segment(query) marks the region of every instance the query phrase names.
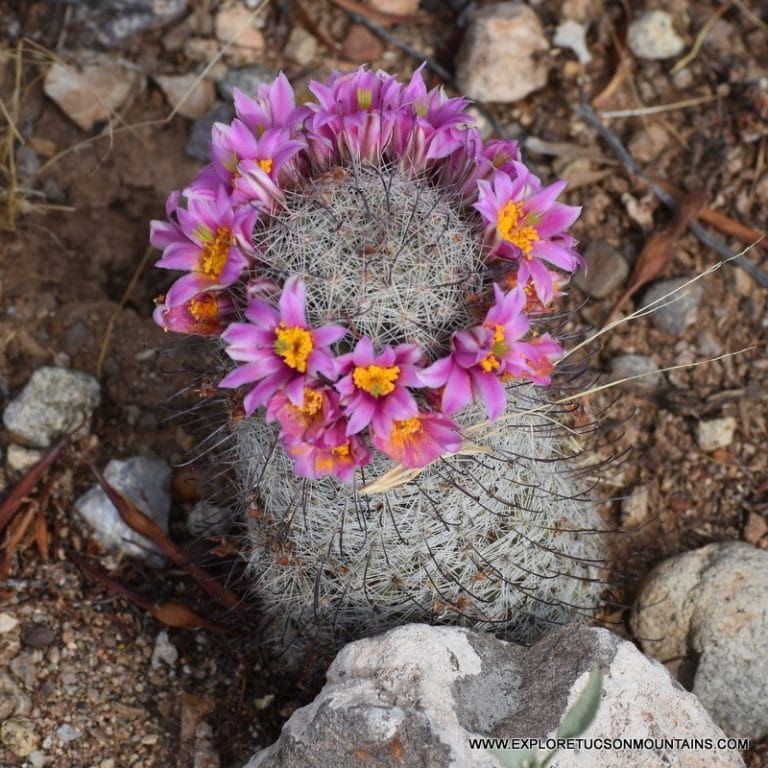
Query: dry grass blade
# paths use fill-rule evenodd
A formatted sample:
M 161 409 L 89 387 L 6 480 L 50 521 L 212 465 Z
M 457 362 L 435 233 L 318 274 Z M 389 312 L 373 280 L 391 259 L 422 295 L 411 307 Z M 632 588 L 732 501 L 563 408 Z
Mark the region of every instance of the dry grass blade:
M 0 557 L 0 578 L 8 579 L 10 575 L 11 564 L 14 556 L 19 547 L 22 543 L 29 528 L 35 516 L 36 506 L 31 502 L 20 517 L 15 518 L 7 530 L 5 540 L 2 546 L 2 554 Z
M 101 568 L 82 557 L 76 553 L 71 551 L 68 556 L 78 568 L 110 591 L 125 598 L 130 602 L 144 610 L 159 622 L 173 628 L 192 628 L 199 627 L 222 633 L 231 633 L 231 629 L 222 624 L 203 617 L 188 606 L 175 600 L 168 600 L 161 603 L 157 603 L 146 596 L 132 590 L 111 577 Z
M 130 528 L 151 541 L 176 565 L 184 570 L 212 597 L 229 610 L 237 610 L 241 604 L 240 597 L 222 585 L 203 569 L 195 564 L 170 538 L 156 523 L 139 510 L 133 502 L 113 487 L 96 468 L 91 467 L 102 488 L 117 510 L 123 520 Z
M 32 491 L 43 476 L 61 453 L 69 441 L 69 436 L 65 436 L 58 442 L 45 458 L 32 467 L 3 502 L 0 506 L 0 531 L 4 530 L 19 508 L 24 498 Z
M 680 236 L 697 216 L 703 207 L 706 199 L 706 190 L 699 190 L 684 196 L 680 202 L 670 225 L 662 231 L 653 234 L 645 244 L 637 260 L 627 288 L 613 306 L 603 324 L 608 324 L 635 293 L 654 279 L 662 274 L 672 258 L 674 245 Z

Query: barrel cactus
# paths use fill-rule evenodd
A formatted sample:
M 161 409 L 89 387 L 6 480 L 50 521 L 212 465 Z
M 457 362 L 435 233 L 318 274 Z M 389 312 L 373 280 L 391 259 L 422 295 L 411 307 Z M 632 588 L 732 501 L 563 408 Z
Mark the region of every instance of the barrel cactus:
M 185 272 L 158 301 L 154 319 L 167 330 L 210 337 L 224 361 L 218 388 L 227 395 L 230 437 L 227 446 L 245 532 L 243 551 L 254 591 L 264 610 L 266 639 L 276 643 L 334 643 L 413 620 L 471 625 L 530 642 L 549 626 L 593 615 L 600 601 L 603 552 L 600 521 L 575 458 L 581 449 L 577 432 L 554 396 L 565 350 L 553 335 L 556 302 L 581 260 L 567 231 L 580 210 L 557 201 L 565 182 L 545 186 L 524 164 L 514 140 L 483 141 L 463 98 L 448 98 L 441 89 L 427 90 L 420 68 L 405 86 L 383 72 L 360 70 L 309 84 L 312 97 L 299 106 L 284 74 L 252 96 L 235 91 L 236 119 L 213 127 L 210 162 L 185 190 L 169 195 L 166 220 L 152 222 L 151 241 L 163 254 L 156 266 Z

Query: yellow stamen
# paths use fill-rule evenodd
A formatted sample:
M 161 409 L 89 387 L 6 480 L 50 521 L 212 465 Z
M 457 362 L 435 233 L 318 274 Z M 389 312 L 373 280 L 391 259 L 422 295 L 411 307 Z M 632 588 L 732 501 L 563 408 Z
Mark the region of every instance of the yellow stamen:
M 273 163 L 272 159 L 263 159 L 258 162 L 259 167 L 266 173 L 269 174 L 271 171 Z
M 200 259 L 200 271 L 218 281 L 226 263 L 230 248 L 234 241 L 229 228 L 225 227 L 218 227 L 215 236 L 207 229 L 207 236 L 200 237 L 205 243 Z
M 337 458 L 342 463 L 349 463 L 351 456 L 350 441 L 331 449 L 329 453 L 318 456 L 315 460 L 315 469 L 319 471 L 331 471 L 335 467 Z
M 364 89 L 358 88 L 356 91 L 356 95 L 359 108 L 362 110 L 366 110 L 371 106 L 372 100 L 372 90 L 368 89 Z
M 353 382 L 359 388 L 371 394 L 376 397 L 387 395 L 393 391 L 401 369 L 397 366 L 383 367 L 374 365 L 363 367 L 355 367 L 353 374 Z
M 508 201 L 499 211 L 497 217 L 497 229 L 502 238 L 520 248 L 526 258 L 530 259 L 533 246 L 540 238 L 534 226 L 527 225 L 531 217 L 523 214 L 523 202 Z
M 188 310 L 194 319 L 199 322 L 210 322 L 218 317 L 218 303 L 215 297 L 210 294 L 204 294 L 199 297 L 193 298 L 189 301 Z
M 487 372 L 491 372 L 499 368 L 501 364 L 497 357 L 491 353 L 482 359 L 479 363 L 483 370 Z
M 395 420 L 389 438 L 389 442 L 396 448 L 401 448 L 404 444 L 413 440 L 424 430 L 421 421 L 418 417 L 413 417 L 405 420 Z
M 308 330 L 298 327 L 287 327 L 281 322 L 275 330 L 276 340 L 273 346 L 273 351 L 282 358 L 288 366 L 302 373 L 307 372 L 307 360 L 313 349 L 313 343 L 311 334 Z

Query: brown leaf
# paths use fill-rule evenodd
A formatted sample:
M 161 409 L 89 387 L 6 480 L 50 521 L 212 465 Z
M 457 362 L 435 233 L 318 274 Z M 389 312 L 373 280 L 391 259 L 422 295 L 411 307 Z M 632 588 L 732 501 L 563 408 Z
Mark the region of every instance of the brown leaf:
M 664 272 L 672 257 L 674 246 L 677 240 L 702 209 L 706 199 L 706 190 L 699 190 L 685 195 L 680 202 L 670 225 L 662 231 L 653 234 L 645 244 L 635 264 L 628 286 L 616 302 L 602 325 L 606 326 L 635 293 Z
M 155 522 L 138 509 L 132 501 L 112 486 L 96 468 L 92 468 L 97 480 L 125 523 L 136 532 L 153 542 L 172 562 L 186 571 L 197 583 L 205 591 L 229 610 L 237 610 L 241 603 L 240 597 L 222 585 L 202 568 L 193 563 L 190 559 Z
M 35 487 L 42 477 L 59 456 L 69 441 L 69 436 L 65 436 L 53 447 L 46 457 L 31 468 L 6 498 L 0 506 L 0 531 L 2 531 L 18 510 L 23 500 Z
M 6 579 L 9 577 L 12 560 L 14 555 L 21 544 L 34 518 L 36 510 L 36 505 L 29 504 L 22 515 L 12 521 L 7 530 L 6 535 L 6 539 L 3 545 L 2 559 L 0 562 L 0 577 Z
M 35 541 L 42 560 L 45 564 L 49 562 L 50 554 L 50 537 L 45 518 L 45 510 L 41 507 L 37 515 L 35 530 Z

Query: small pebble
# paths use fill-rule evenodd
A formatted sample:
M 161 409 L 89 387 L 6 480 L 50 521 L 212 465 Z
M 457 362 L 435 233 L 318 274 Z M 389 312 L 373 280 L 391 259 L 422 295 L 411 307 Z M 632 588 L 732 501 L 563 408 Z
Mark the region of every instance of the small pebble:
M 559 25 L 556 30 L 553 41 L 556 46 L 567 48 L 573 51 L 582 65 L 588 64 L 592 58 L 587 47 L 586 40 L 586 28 L 581 24 L 572 20 L 566 20 Z
M 82 733 L 69 724 L 65 723 L 56 729 L 56 736 L 60 742 L 67 743 L 81 738 Z
M 709 452 L 730 446 L 733 440 L 736 427 L 736 420 L 732 417 L 726 417 L 705 421 L 699 422 L 697 432 L 697 439 L 699 447 L 704 451 Z
M 688 278 L 680 278 L 653 283 L 645 292 L 640 307 L 645 308 L 658 301 L 658 307 L 649 316 L 651 323 L 658 329 L 673 335 L 681 335 L 687 327 L 695 323 L 697 319 L 698 311 L 703 295 L 703 289 L 700 283 L 695 283 L 672 295 L 671 294 L 688 282 Z
M 599 240 L 591 241 L 585 250 L 584 257 L 587 268 L 578 271 L 574 278 L 574 284 L 579 288 L 594 297 L 600 299 L 605 298 L 624 283 L 629 273 L 629 267 L 622 254 L 606 242 Z
M 312 63 L 317 53 L 318 45 L 316 38 L 301 26 L 294 26 L 290 33 L 283 50 L 284 55 L 295 62 L 300 66 L 305 67 Z
M 56 640 L 56 635 L 52 629 L 44 624 L 38 623 L 34 623 L 27 626 L 22 629 L 21 638 L 23 644 L 28 647 L 35 649 L 43 649 L 51 645 Z
M 15 617 L 5 612 L 0 612 L 0 634 L 6 634 L 18 626 L 19 622 Z
M 269 85 L 274 81 L 278 74 L 273 68 L 258 64 L 237 69 L 230 69 L 225 76 L 216 84 L 222 98 L 229 102 L 233 100 L 235 87 L 248 96 L 254 97 L 258 94 L 259 86 L 264 85 Z
M 45 766 L 46 758 L 45 753 L 38 750 L 36 750 L 28 755 L 27 759 L 30 764 L 33 768 L 42 768 Z
M 642 390 L 648 390 L 659 386 L 663 380 L 663 374 L 659 371 L 659 367 L 653 359 L 647 356 L 631 354 L 617 356 L 611 360 L 611 371 L 610 380 L 615 381 L 636 376 L 640 377 L 624 383 L 620 386 Z
M 25 717 L 14 717 L 3 722 L 0 726 L 0 742 L 13 753 L 20 757 L 26 757 L 36 750 L 39 744 L 39 738 L 34 729 L 34 723 L 29 719 Z
M 237 47 L 262 50 L 265 46 L 265 39 L 262 33 L 251 20 L 252 14 L 249 10 L 241 6 L 232 6 L 218 11 L 215 18 L 215 36 L 221 43 L 227 43 L 234 39 Z
M 647 59 L 665 59 L 681 54 L 685 44 L 674 28 L 671 16 L 666 11 L 654 10 L 645 13 L 629 25 L 628 32 L 628 43 L 631 50 L 638 58 Z
M 151 664 L 152 668 L 157 669 L 161 668 L 163 662 L 173 669 L 178 659 L 178 652 L 175 646 L 170 641 L 167 631 L 160 631 L 156 638 L 151 660 Z
M 205 115 L 194 121 L 191 127 L 188 141 L 184 149 L 186 155 L 206 163 L 210 161 L 210 151 L 209 146 L 213 124 L 217 122 L 230 122 L 235 114 L 230 104 L 218 103 Z
M 649 492 L 647 487 L 632 490 L 621 502 L 622 524 L 627 528 L 635 528 L 641 525 L 647 520 L 649 503 Z
M 40 451 L 23 447 L 15 444 L 10 444 L 7 450 L 7 464 L 9 469 L 14 472 L 21 473 L 25 472 L 37 463 L 43 458 L 43 453 Z
M 153 79 L 163 92 L 171 106 L 177 109 L 178 113 L 190 119 L 198 119 L 204 116 L 213 104 L 215 97 L 215 88 L 212 82 L 205 78 L 201 78 L 195 73 L 178 75 L 155 75 Z

